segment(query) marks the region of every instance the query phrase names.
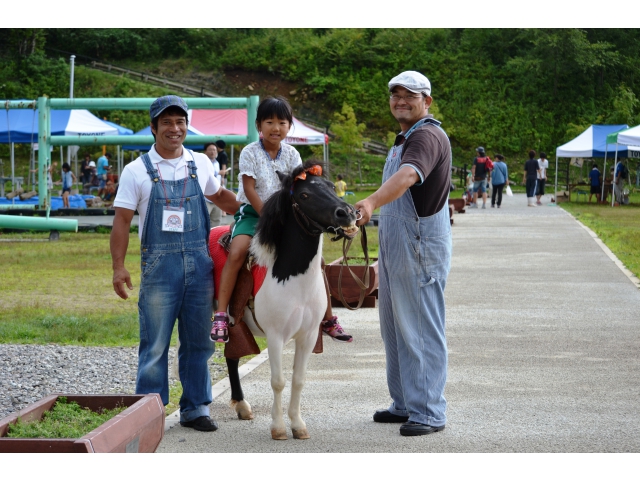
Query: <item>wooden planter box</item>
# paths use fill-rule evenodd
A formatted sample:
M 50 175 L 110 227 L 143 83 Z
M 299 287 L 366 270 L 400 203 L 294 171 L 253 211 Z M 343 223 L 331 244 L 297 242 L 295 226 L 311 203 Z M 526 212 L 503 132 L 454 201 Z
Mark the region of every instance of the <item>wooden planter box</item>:
M 342 257 L 326 265 L 325 270 L 331 296 L 331 303 L 332 307 L 343 307 L 340 297 L 338 286 L 338 281 L 341 267 Z M 370 258 L 369 273 L 369 286 L 365 293 L 365 297 L 362 306 L 364 308 L 375 308 L 378 294 L 378 258 Z M 361 289 L 352 277 L 347 267 L 342 267 L 342 293 L 346 302 L 352 307 L 356 307 L 361 291 Z M 350 263 L 349 268 L 361 281 L 364 277 L 365 265 L 351 265 Z M 348 257 L 349 262 L 354 259 Z
M 0 420 L 0 453 L 154 453 L 164 435 L 165 410 L 159 394 L 135 395 L 74 395 L 52 394 L 23 409 Z M 127 406 L 125 410 L 86 435 L 78 439 L 6 438 L 9 425 L 15 423 L 20 416 L 22 422 L 40 421 L 44 412 L 52 408 L 59 396 L 66 396 L 69 402 L 77 402 L 80 406 L 96 411 L 100 409 L 111 409 L 121 406 Z

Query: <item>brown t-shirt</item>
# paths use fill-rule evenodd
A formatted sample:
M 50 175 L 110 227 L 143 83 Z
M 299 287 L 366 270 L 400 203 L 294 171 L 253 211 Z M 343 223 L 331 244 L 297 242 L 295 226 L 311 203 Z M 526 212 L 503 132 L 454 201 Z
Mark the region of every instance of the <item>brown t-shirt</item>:
M 411 186 L 410 190 L 418 216 L 425 217 L 433 215 L 441 210 L 447 201 L 450 190 L 451 174 L 451 147 L 447 135 L 435 125 L 428 123 L 414 130 L 405 142 L 404 135 L 398 135 L 394 144 L 398 145 L 404 142 L 402 154 L 401 165 L 412 165 L 420 172 L 424 180 L 422 184 Z

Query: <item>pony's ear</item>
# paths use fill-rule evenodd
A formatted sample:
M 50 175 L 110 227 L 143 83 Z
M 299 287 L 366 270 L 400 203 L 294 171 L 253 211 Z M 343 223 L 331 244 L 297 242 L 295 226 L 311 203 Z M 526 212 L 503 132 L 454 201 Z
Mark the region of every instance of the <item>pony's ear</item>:
M 276 174 L 277 174 L 280 181 L 282 183 L 284 182 L 288 175 L 281 173 L 283 172 L 277 171 L 276 170 Z

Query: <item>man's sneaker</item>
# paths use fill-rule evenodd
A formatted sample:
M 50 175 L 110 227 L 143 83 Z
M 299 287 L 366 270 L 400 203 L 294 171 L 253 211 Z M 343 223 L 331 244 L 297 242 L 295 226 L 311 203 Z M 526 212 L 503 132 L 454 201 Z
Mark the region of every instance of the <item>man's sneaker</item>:
M 330 319 L 322 322 L 322 330 L 324 334 L 330 336 L 333 340 L 341 342 L 349 343 L 353 341 L 353 336 L 346 334 L 341 326 L 338 322 L 337 316 L 334 316 Z
M 180 422 L 181 426 L 188 428 L 192 428 L 199 431 L 215 431 L 219 428 L 216 422 L 208 416 L 202 416 L 188 422 Z
M 212 341 L 220 343 L 227 343 L 229 340 L 228 326 L 229 322 L 229 318 L 226 312 L 217 312 L 212 319 L 212 327 L 210 337 Z
M 484 203 L 482 206 L 482 209 L 486 209 L 486 205 Z
M 475 203 L 471 203 L 469 207 L 470 208 L 478 208 L 477 204 Z

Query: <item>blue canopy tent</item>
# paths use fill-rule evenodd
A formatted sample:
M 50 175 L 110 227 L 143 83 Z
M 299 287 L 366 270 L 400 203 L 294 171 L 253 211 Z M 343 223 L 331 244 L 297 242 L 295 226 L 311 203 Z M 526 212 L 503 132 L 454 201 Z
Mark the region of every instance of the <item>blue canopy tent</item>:
M 118 135 L 118 129 L 100 119 L 87 110 L 51 110 L 51 136 L 77 135 L 90 136 Z M 37 109 L 6 109 L 5 115 L 0 113 L 0 143 L 22 143 L 32 144 L 37 143 L 39 125 Z M 15 180 L 21 177 L 15 177 L 14 158 L 14 151 L 12 145 L 11 152 L 12 186 L 16 184 Z M 32 170 L 34 161 L 32 149 L 32 156 L 30 170 Z M 75 171 L 77 177 L 77 162 L 76 160 Z M 28 102 L 30 100 L 20 100 Z
M 117 129 L 119 135 L 132 135 L 134 134 L 133 130 L 119 125 L 115 123 L 105 120 L 104 122 L 109 125 Z M 123 153 L 119 144 L 117 147 L 117 174 L 119 178 L 123 168 L 124 168 L 123 161 Z
M 554 198 L 557 198 L 558 172 L 558 158 L 562 157 L 567 158 L 605 158 L 605 167 L 608 147 L 607 140 L 608 135 L 629 128 L 625 123 L 620 125 L 592 125 L 574 139 L 556 149 L 556 162 L 555 189 Z M 626 157 L 629 152 L 625 146 L 619 150 L 618 155 Z

